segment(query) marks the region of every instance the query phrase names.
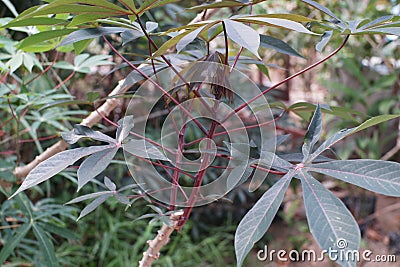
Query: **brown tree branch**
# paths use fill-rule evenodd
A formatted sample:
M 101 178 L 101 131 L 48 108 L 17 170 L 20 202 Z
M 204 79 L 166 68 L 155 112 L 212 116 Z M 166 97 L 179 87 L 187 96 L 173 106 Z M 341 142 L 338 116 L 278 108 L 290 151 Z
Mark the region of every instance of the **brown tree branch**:
M 34 168 L 39 164 L 52 156 L 67 149 L 68 145 L 64 140 L 61 140 L 56 143 L 50 147 L 45 150 L 42 154 L 38 155 L 35 159 L 25 166 L 21 166 L 17 167 L 14 171 L 14 175 L 19 179 L 28 175 L 30 171 Z M 99 122 L 102 118 L 99 113 L 103 114 L 104 116 L 108 116 L 112 110 L 118 106 L 121 100 L 117 98 L 108 98 L 104 104 L 99 107 L 96 111 L 91 112 L 86 118 L 82 120 L 81 124 L 90 127 Z M 125 80 L 121 80 L 118 84 L 108 96 L 113 96 L 124 93 L 129 89 L 129 87 L 121 88 Z
M 162 227 L 158 232 L 157 236 L 152 240 L 148 240 L 147 242 L 149 246 L 147 250 L 143 253 L 143 257 L 141 261 L 139 261 L 139 267 L 149 267 L 152 265 L 153 261 L 158 259 L 161 249 L 169 242 L 170 238 L 169 238 L 172 233 L 179 228 L 178 223 L 183 213 L 182 209 L 173 213 L 170 217 L 173 224 L 171 227 L 164 223 Z

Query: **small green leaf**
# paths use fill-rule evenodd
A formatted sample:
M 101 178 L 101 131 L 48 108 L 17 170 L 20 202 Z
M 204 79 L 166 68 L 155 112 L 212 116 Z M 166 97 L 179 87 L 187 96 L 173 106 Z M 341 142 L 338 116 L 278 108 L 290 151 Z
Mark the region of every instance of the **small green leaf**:
M 112 182 L 111 179 L 106 176 L 104 178 L 104 183 L 107 188 L 111 191 L 116 191 L 116 187 L 115 183 Z
M 363 123 L 356 127 L 352 133 L 355 133 L 370 127 L 381 123 L 386 121 L 400 117 L 400 115 L 391 114 L 389 115 L 381 115 L 373 117 L 369 119 Z
M 107 194 L 109 195 L 104 195 L 100 197 L 99 197 L 92 202 L 83 209 L 80 214 L 77 220 L 77 221 L 79 220 L 88 214 L 93 211 L 99 206 L 103 203 L 110 197 L 113 195 L 111 194 Z
M 285 54 L 302 58 L 305 58 L 300 54 L 294 49 L 286 43 L 283 41 L 270 36 L 260 34 L 260 46 L 266 48 L 273 49 L 281 53 Z
M 260 38 L 259 33 L 250 27 L 242 23 L 237 22 L 233 20 L 226 19 L 222 22 L 225 24 L 226 31 L 229 38 L 241 46 L 247 49 L 259 58 L 258 49 L 260 45 Z
M 394 15 L 387 15 L 378 18 L 363 25 L 359 28 L 357 29 L 361 31 L 364 30 L 365 30 L 369 28 L 378 26 L 385 22 L 392 20 L 393 16 Z
M 279 180 L 266 192 L 262 196 L 244 217 L 237 228 L 235 235 L 235 250 L 237 261 L 237 266 L 241 266 L 246 256 L 250 251 L 256 242 L 261 239 L 270 226 L 283 200 L 284 194 L 288 187 L 293 176 L 293 171 L 284 176 Z
M 86 98 L 89 102 L 93 102 L 95 101 L 100 97 L 100 93 L 98 92 L 89 92 L 86 94 Z
M 131 130 L 134 126 L 134 120 L 133 116 L 126 116 L 118 122 L 119 127 L 117 128 L 116 135 L 116 139 L 118 143 L 122 143 L 129 135 Z
M 316 44 L 316 49 L 318 52 L 322 52 L 323 49 L 327 44 L 330 40 L 333 34 L 333 31 L 328 31 L 324 32 L 324 33 L 321 38 L 321 41 Z
M 312 154 L 309 158 L 307 162 L 312 162 L 316 158 L 323 152 L 327 149 L 328 149 L 339 141 L 346 137 L 347 136 L 353 133 L 355 128 L 350 128 L 352 129 L 344 129 L 338 132 L 331 136 L 322 143 Z
M 156 57 L 163 55 L 168 49 L 169 49 L 174 46 L 184 37 L 194 30 L 195 29 L 192 29 L 179 34 L 173 37 L 167 41 L 151 56 Z

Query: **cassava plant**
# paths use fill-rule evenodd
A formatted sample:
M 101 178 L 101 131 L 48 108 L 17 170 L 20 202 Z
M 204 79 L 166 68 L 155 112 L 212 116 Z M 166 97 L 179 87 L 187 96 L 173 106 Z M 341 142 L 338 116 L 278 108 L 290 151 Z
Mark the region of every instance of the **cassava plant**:
M 388 16 L 344 21 L 327 8 L 313 1 L 303 0 L 301 4 L 322 12 L 325 19 L 316 19 L 303 14 L 287 14 L 253 13 L 253 5 L 268 5 L 268 1 L 243 1 L 235 0 L 211 2 L 188 8 L 184 12 L 197 12 L 197 16 L 188 24 L 171 28 L 159 27 L 158 22 L 150 19 L 153 11 L 177 7 L 174 0 L 146 1 L 119 0 L 112 2 L 104 0 L 54 0 L 42 5 L 29 8 L 3 27 L 8 28 L 35 26 L 37 30 L 19 42 L 18 49 L 33 52 L 70 48 L 76 52 L 75 64 L 56 62 L 55 66 L 75 73 L 84 70 L 103 57 L 90 60 L 81 54 L 93 39 L 99 38 L 122 63 L 115 69 L 130 68 L 131 72 L 117 86 L 101 106 L 71 130 L 62 133 L 62 140 L 50 147 L 29 164 L 16 168 L 15 175 L 20 178 L 26 176 L 19 188 L 10 198 L 47 180 L 83 158 L 77 171 L 79 190 L 105 170 L 118 152 L 122 150 L 134 182 L 118 189 L 112 179 L 103 176 L 106 190 L 81 196 L 72 200 L 66 204 L 95 199 L 80 212 L 79 220 L 111 197 L 128 207 L 139 198 L 146 198 L 157 213 L 143 216 L 161 218 L 163 225 L 144 253 L 138 266 L 150 266 L 159 256 L 160 251 L 168 242 L 171 234 L 182 229 L 196 206 L 205 205 L 219 199 L 237 187 L 248 186 L 250 191 L 255 191 L 263 184 L 269 173 L 281 176 L 262 196 L 244 217 L 237 228 L 234 243 L 238 267 L 242 264 L 255 243 L 266 233 L 282 202 L 285 192 L 293 179 L 300 180 L 310 232 L 323 250 L 358 251 L 360 244 L 360 231 L 355 219 L 339 198 L 329 191 L 312 175 L 316 173 L 330 176 L 380 194 L 400 197 L 400 164 L 395 162 L 363 159 L 343 160 L 327 157 L 324 153 L 345 137 L 382 122 L 396 118 L 400 115 L 383 115 L 371 118 L 357 126 L 339 131 L 317 145 L 323 132 L 322 112 L 340 116 L 345 110 L 319 103 L 288 106 L 273 100 L 271 93 L 294 78 L 311 71 L 339 53 L 352 36 L 378 34 L 400 35 L 398 16 Z M 332 38 L 342 39 L 340 46 L 309 66 L 267 88 L 261 89 L 244 74 L 248 65 L 254 65 L 268 77 L 268 69 L 274 66 L 265 63 L 259 51 L 265 48 L 288 55 L 302 57 L 298 52 L 282 40 L 262 33 L 272 33 L 279 30 L 319 38 L 315 48 L 321 53 Z M 276 153 L 276 147 L 282 144 L 287 136 L 276 135 L 275 127 L 288 113 L 300 111 L 313 114 L 304 138 L 301 153 L 289 154 Z M 124 116 L 118 121 L 109 120 L 108 115 L 127 95 L 132 98 Z M 140 56 L 143 61 L 131 61 L 129 47 L 146 40 L 147 52 Z M 90 128 L 102 120 L 116 127 L 115 138 Z M 82 138 L 87 138 L 107 144 L 66 149 Z M 343 266 L 355 266 L 357 259 L 339 257 L 335 261 Z M 164 123 L 158 128 L 149 122 L 155 117 L 161 117 Z M 49 259 L 48 266 L 59 265 Z M 7 258 L 2 248 L 1 257 Z

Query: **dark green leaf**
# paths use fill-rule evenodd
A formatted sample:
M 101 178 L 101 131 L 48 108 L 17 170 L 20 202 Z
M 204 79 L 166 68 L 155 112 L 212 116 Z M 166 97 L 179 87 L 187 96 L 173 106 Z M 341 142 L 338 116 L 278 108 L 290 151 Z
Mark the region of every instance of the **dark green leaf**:
M 308 158 L 309 155 L 312 151 L 313 146 L 314 146 L 319 139 L 320 136 L 322 132 L 322 118 L 321 109 L 319 105 L 317 105 L 306 134 L 304 138 L 304 143 L 302 147 L 302 152 L 305 158 Z
M 374 192 L 386 195 L 400 197 L 400 163 L 387 161 L 375 160 L 366 159 L 366 160 L 359 159 L 361 160 L 342 160 L 316 164 L 312 165 L 306 169 L 310 171 L 321 173 L 331 176 L 349 183 L 351 183 Z
M 52 241 L 50 236 L 44 232 L 44 230 L 37 224 L 33 224 L 33 231 L 35 236 L 38 241 L 40 249 L 40 250 L 45 261 L 47 266 L 60 266 L 57 259 Z
M 30 229 L 32 225 L 31 223 L 26 223 L 22 225 L 16 230 L 14 235 L 6 239 L 0 252 L 0 264 L 3 264 L 7 259 L 13 251 L 16 246 L 18 245 L 28 232 Z
M 360 231 L 357 223 L 350 212 L 341 201 L 308 173 L 302 170 L 298 170 L 298 175 L 301 179 L 302 189 L 308 224 L 311 232 L 322 249 L 326 251 L 336 250 L 343 253 L 343 255 L 352 255 L 348 253 L 359 250 L 360 242 Z M 337 262 L 343 266 L 356 267 L 356 260 L 352 261 L 337 257 Z M 340 246 L 346 244 L 342 247 Z
M 285 192 L 287 189 L 293 176 L 293 171 L 284 176 L 279 180 L 266 192 L 263 195 L 244 217 L 237 228 L 235 235 L 235 250 L 237 261 L 237 266 L 241 266 L 246 256 L 250 251 L 256 242 L 261 239 L 270 226 L 282 202 Z
M 42 32 L 29 36 L 20 42 L 19 47 L 21 50 L 30 46 L 35 45 L 44 41 L 50 40 L 56 38 L 64 36 L 71 33 L 75 31 L 74 29 L 63 29 L 57 30 L 58 29 L 54 30 Z
M 295 50 L 293 48 L 283 41 L 270 36 L 260 34 L 260 46 L 266 48 L 273 49 L 281 53 L 293 56 L 304 58 L 304 57 Z
M 96 176 L 106 169 L 117 152 L 119 148 L 117 146 L 113 146 L 113 147 L 100 151 L 91 155 L 83 161 L 79 168 L 77 173 L 78 177 L 78 191 L 87 183 Z
M 47 231 L 64 238 L 74 240 L 78 240 L 79 238 L 79 237 L 78 233 L 72 230 L 70 230 L 64 227 L 61 227 L 52 223 L 42 222 L 40 222 L 40 225 Z

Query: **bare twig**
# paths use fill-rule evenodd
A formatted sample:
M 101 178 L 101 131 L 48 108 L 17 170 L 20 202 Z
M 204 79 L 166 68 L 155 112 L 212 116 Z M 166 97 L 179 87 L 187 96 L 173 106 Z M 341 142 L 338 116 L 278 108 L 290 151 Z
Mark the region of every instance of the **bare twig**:
M 174 231 L 178 229 L 178 223 L 180 219 L 183 214 L 183 211 L 176 211 L 169 217 L 174 225 L 170 226 L 164 223 L 162 227 L 158 232 L 157 236 L 152 240 L 148 240 L 147 242 L 149 246 L 147 250 L 143 253 L 143 257 L 141 261 L 139 261 L 139 267 L 149 267 L 152 265 L 153 261 L 158 259 L 161 250 L 170 240 L 170 236 Z
M 26 176 L 29 172 L 39 164 L 45 160 L 56 154 L 65 150 L 69 145 L 63 140 L 61 140 L 56 143 L 50 147 L 46 149 L 43 153 L 39 155 L 32 161 L 28 164 L 24 166 L 17 167 L 14 172 L 14 175 L 19 179 Z M 93 111 L 89 116 L 82 120 L 81 124 L 90 127 L 99 122 L 103 118 L 99 113 L 103 114 L 104 116 L 108 116 L 112 110 L 118 106 L 121 100 L 117 98 L 108 98 L 104 104 L 97 109 L 97 111 Z M 130 87 L 121 88 L 125 80 L 121 80 L 119 83 L 109 95 L 110 96 L 114 96 L 126 92 Z

